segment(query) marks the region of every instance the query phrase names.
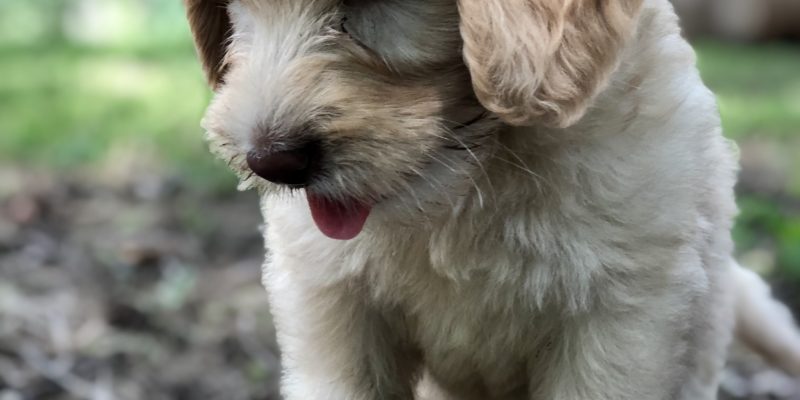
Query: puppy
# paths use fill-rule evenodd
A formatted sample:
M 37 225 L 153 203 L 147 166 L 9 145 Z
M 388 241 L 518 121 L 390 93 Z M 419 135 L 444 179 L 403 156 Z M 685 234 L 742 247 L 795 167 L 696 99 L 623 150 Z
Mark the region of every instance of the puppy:
M 733 145 L 723 138 L 714 97 L 699 79 L 692 49 L 681 36 L 675 14 L 668 0 L 185 0 L 199 53 L 216 94 L 203 122 L 213 150 L 240 175 L 243 188 L 256 188 L 261 195 L 269 260 L 263 270 L 283 356 L 283 394 L 289 400 L 457 399 L 462 400 L 714 399 L 727 347 L 735 332 L 789 371 L 800 372 L 800 340 L 784 307 L 773 301 L 762 281 L 733 262 L 730 230 L 736 209 L 732 193 L 736 171 Z

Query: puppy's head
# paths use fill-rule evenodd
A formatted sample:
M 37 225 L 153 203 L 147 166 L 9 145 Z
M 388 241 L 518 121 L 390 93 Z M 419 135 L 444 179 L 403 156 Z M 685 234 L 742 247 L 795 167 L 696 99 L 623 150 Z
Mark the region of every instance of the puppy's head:
M 642 0 L 185 0 L 198 51 L 216 95 L 204 122 L 216 152 L 230 162 L 248 184 L 263 188 L 305 188 L 316 223 L 330 237 L 346 239 L 357 235 L 374 205 L 394 204 L 423 210 L 462 192 L 475 183 L 481 163 L 491 156 L 496 133 L 508 124 L 566 126 L 579 119 L 612 70 Z

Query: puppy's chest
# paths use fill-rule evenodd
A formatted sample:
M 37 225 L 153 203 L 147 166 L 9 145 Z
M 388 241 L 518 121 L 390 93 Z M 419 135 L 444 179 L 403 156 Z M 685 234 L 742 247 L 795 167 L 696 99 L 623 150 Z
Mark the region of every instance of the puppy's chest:
M 394 281 L 394 291 L 374 292 L 377 301 L 391 305 L 386 315 L 395 332 L 402 334 L 402 339 L 422 352 L 425 365 L 439 380 L 458 388 L 474 386 L 475 390 L 498 396 L 504 395 L 525 380 L 531 367 L 535 368 L 538 358 L 543 358 L 553 343 L 553 334 L 559 324 L 558 318 L 539 309 L 526 294 L 523 285 L 508 282 L 499 283 L 489 275 L 457 282 L 423 269 L 406 272 L 405 278 L 386 277 Z

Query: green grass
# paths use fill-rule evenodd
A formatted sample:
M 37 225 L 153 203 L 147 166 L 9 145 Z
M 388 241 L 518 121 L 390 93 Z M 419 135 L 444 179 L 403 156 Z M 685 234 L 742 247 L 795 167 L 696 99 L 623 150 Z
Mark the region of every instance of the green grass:
M 162 167 L 185 178 L 194 184 L 215 186 L 231 184 L 228 174 L 216 166 L 207 152 L 199 125 L 202 112 L 210 97 L 191 47 L 187 42 L 186 46 L 160 49 L 149 48 L 105 50 L 69 46 L 0 48 L 0 75 L 7 77 L 0 81 L 0 161 L 66 169 L 112 163 L 121 152 L 128 151 L 151 155 L 153 160 L 163 160 Z
M 739 253 L 746 253 L 753 250 L 762 250 L 771 254 L 776 272 L 800 282 L 800 180 L 800 91 L 800 49 L 795 45 L 777 43 L 757 46 L 742 46 L 709 42 L 697 44 L 700 68 L 705 81 L 717 95 L 726 135 L 741 142 L 760 142 L 773 149 L 770 161 L 782 165 L 786 173 L 786 183 L 782 193 L 741 192 L 738 199 L 741 212 L 734 233 Z
M 789 44 L 771 44 L 748 47 L 710 42 L 705 42 L 697 45 L 700 67 L 705 81 L 715 92 L 718 96 L 726 134 L 732 138 L 739 139 L 751 136 L 794 138 L 800 137 L 800 48 Z
M 738 201 L 741 213 L 733 233 L 739 253 L 745 253 L 756 249 L 768 252 L 773 259 L 769 261 L 772 265 L 750 265 L 759 269 L 773 270 L 793 279 L 800 283 L 800 214 L 788 211 L 780 204 L 767 196 L 755 194 L 745 194 L 739 196 Z

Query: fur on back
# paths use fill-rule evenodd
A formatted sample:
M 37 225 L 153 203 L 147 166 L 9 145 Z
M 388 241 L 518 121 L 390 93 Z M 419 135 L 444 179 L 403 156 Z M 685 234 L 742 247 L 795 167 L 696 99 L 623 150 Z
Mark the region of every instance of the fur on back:
M 730 267 L 735 151 L 722 136 L 714 97 L 699 79 L 693 51 L 683 38 L 668 0 L 553 1 L 549 0 L 304 0 L 232 0 L 223 11 L 231 24 L 229 36 L 211 38 L 226 52 L 221 59 L 207 38 L 197 43 L 217 92 L 204 121 L 214 151 L 238 172 L 245 186 L 261 192 L 268 257 L 263 271 L 284 357 L 284 394 L 288 400 L 326 399 L 337 400 L 409 399 L 422 376 L 427 385 L 418 394 L 431 399 L 631 399 L 713 399 L 734 322 Z M 311 133 L 321 135 L 327 155 L 323 177 L 308 189 L 334 198 L 355 197 L 377 203 L 362 235 L 348 242 L 329 240 L 314 226 L 303 191 L 284 190 L 252 176 L 243 158 L 255 145 L 281 146 Z M 221 19 L 218 8 L 190 8 L 194 14 L 200 35 Z

